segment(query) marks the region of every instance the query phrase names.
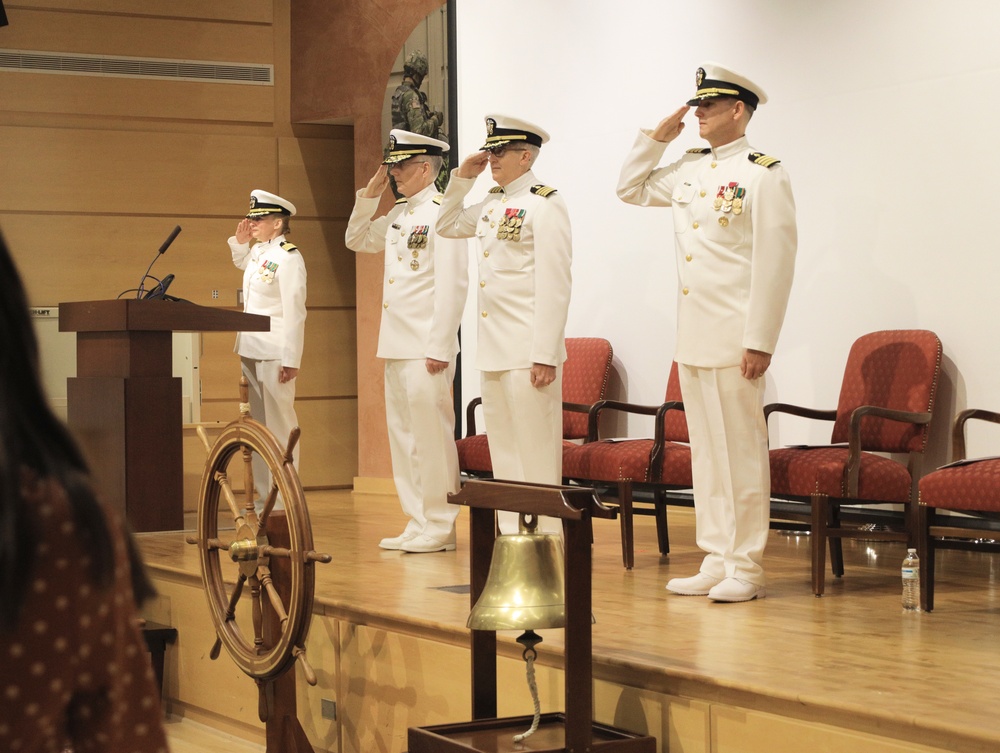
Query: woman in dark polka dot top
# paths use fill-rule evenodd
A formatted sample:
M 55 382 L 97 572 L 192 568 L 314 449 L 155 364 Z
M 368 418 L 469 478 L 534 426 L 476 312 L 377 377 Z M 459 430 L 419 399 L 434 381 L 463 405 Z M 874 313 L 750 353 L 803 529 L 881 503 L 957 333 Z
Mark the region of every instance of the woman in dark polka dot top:
M 150 595 L 139 561 L 130 562 L 130 543 L 118 517 L 100 505 L 90 488 L 84 461 L 68 432 L 49 408 L 40 385 L 38 354 L 23 287 L 4 240 L 0 237 L 0 703 L 0 753 L 111 751 L 118 753 L 153 753 L 167 750 L 157 690 L 147 652 L 137 626 L 136 598 Z

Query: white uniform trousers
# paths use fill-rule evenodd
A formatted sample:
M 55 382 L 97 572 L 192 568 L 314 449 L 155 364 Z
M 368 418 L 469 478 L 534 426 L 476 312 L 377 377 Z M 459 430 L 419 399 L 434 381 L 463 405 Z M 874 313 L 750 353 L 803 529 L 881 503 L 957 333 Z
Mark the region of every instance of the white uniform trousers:
M 739 367 L 717 368 L 699 368 L 679 364 L 679 375 L 692 451 L 694 497 L 696 516 L 696 542 L 707 553 L 699 571 L 713 578 L 735 577 L 762 587 L 765 583 L 762 559 L 768 535 L 770 511 L 770 479 L 766 424 L 763 413 L 764 379 L 748 380 L 741 375 Z
M 390 359 L 385 362 L 384 381 L 388 434 L 394 480 L 402 509 L 409 518 L 405 531 L 416 535 L 423 534 L 438 540 L 448 539 L 452 534 L 460 506 L 448 504 L 447 495 L 460 489 L 458 457 L 454 434 L 455 416 L 451 390 L 455 371 L 454 360 L 445 370 L 433 375 L 427 372 L 425 359 Z
M 484 417 L 489 443 L 494 478 L 557 485 L 562 483 L 562 366 L 558 366 L 554 382 L 538 389 L 531 384 L 530 369 L 517 369 L 502 371 L 485 371 L 480 374 Z M 501 533 L 518 533 L 518 517 L 516 513 L 502 511 L 497 514 Z M 561 533 L 562 528 L 560 519 L 544 517 L 539 520 L 538 532 Z
M 252 418 L 266 426 L 274 435 L 282 451 L 286 448 L 291 430 L 299 425 L 294 407 L 296 379 L 283 383 L 279 382 L 280 360 L 258 360 L 241 357 L 242 371 L 249 384 L 249 399 Z M 253 475 L 258 497 L 266 498 L 270 488 L 271 478 L 264 460 L 255 453 L 253 457 Z M 298 470 L 301 441 L 293 449 L 293 465 Z M 280 498 L 274 509 L 283 509 Z M 262 507 L 258 505 L 258 512 L 262 512 Z

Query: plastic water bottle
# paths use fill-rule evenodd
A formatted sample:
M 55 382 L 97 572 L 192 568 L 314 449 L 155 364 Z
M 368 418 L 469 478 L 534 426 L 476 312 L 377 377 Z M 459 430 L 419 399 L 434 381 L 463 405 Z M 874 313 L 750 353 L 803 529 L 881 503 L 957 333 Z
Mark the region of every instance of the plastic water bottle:
M 909 548 L 903 562 L 901 571 L 902 579 L 902 608 L 907 611 L 920 611 L 920 564 L 915 548 Z

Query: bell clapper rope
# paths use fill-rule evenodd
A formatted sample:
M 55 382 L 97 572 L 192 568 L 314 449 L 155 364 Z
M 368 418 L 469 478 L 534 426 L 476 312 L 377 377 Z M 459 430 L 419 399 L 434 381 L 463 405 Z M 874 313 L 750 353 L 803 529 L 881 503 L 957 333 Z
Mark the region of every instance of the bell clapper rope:
M 535 631 L 529 629 L 517 638 L 517 642 L 525 647 L 522 655 L 526 663 L 526 675 L 534 706 L 534 715 L 532 725 L 528 730 L 513 737 L 515 743 L 521 742 L 530 736 L 537 730 L 540 720 L 540 703 L 537 686 L 535 679 L 534 662 L 537 657 L 535 646 L 543 640 Z

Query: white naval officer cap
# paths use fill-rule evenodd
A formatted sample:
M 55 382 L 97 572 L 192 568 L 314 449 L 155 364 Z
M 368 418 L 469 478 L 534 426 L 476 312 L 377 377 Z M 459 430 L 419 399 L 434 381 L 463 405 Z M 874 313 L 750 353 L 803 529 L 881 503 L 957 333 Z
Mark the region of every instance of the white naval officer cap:
M 510 143 L 525 143 L 540 147 L 549 140 L 549 134 L 542 128 L 528 121 L 500 114 L 492 114 L 485 117 L 487 133 L 486 143 L 479 150 L 492 150 L 506 145 Z
M 705 62 L 697 69 L 695 78 L 697 90 L 693 98 L 686 103 L 690 106 L 698 106 L 704 100 L 723 96 L 736 98 L 755 110 L 758 105 L 767 103 L 767 95 L 761 87 L 746 77 L 718 63 L 712 62 Z
M 386 154 L 382 164 L 395 164 L 419 155 L 440 156 L 451 149 L 449 144 L 443 141 L 419 134 L 399 129 L 391 129 Z
M 250 200 L 250 209 L 246 215 L 247 219 L 258 219 L 270 215 L 294 216 L 297 212 L 294 204 L 274 194 L 259 189 L 251 191 Z

